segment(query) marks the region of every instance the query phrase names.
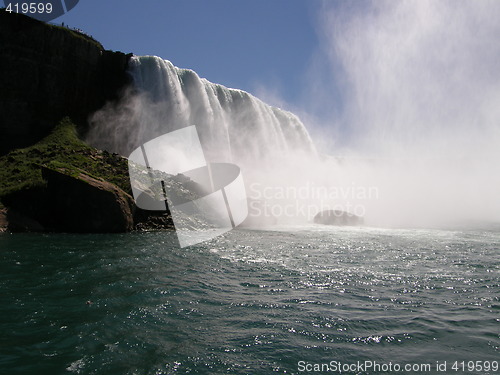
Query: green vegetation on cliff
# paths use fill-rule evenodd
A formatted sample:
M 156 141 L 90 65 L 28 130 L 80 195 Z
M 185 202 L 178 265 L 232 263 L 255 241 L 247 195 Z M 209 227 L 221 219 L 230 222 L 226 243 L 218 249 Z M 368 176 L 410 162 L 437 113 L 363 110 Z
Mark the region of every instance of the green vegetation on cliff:
M 127 159 L 119 155 L 96 149 L 88 145 L 79 138 L 74 124 L 67 116 L 56 125 L 51 133 L 37 143 L 29 147 L 14 150 L 0 157 L 0 232 L 7 230 L 20 231 L 119 232 L 133 229 L 142 230 L 171 229 L 173 224 L 169 211 L 146 211 L 136 207 L 132 197 Z M 184 186 L 187 177 L 164 175 L 165 187 L 170 195 L 190 199 L 197 194 Z M 117 229 L 113 224 L 121 220 L 126 222 Z M 196 218 L 185 217 L 186 222 L 196 221 Z M 106 192 L 113 194 L 106 197 Z
M 131 190 L 128 174 L 128 164 L 126 159 L 116 154 L 111 154 L 105 151 L 98 150 L 89 146 L 79 139 L 74 125 L 69 118 L 64 118 L 53 130 L 49 135 L 34 145 L 26 148 L 14 150 L 0 158 L 0 202 L 3 196 L 21 190 L 37 186 L 43 186 L 45 182 L 42 177 L 41 166 L 46 166 L 50 168 L 63 168 L 76 173 L 83 171 L 90 176 L 108 181 L 130 194 Z
M 104 50 L 104 48 L 101 43 L 96 40 L 92 37 L 81 32 L 67 27 L 51 24 L 46 23 L 45 25 L 46 25 L 50 28 L 60 30 L 69 34 L 74 38 L 77 38 L 83 40 L 83 41 L 87 41 L 95 45 L 95 47 L 99 48 L 100 50 Z

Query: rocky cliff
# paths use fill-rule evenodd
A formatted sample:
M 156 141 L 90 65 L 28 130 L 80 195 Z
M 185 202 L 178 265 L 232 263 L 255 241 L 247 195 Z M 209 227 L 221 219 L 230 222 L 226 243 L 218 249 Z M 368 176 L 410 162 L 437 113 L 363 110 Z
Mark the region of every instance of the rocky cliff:
M 83 232 L 125 232 L 131 230 L 170 229 L 173 225 L 170 212 L 155 212 L 140 210 L 133 201 L 128 172 L 128 162 L 126 158 L 90 147 L 77 138 L 75 127 L 68 118 L 64 118 L 47 137 L 27 148 L 13 150 L 0 158 L 0 233 L 6 230 L 14 232 L 22 231 Z M 171 188 L 181 192 L 182 185 L 176 184 Z
M 88 130 L 88 117 L 101 107 L 119 100 L 123 92 L 131 82 L 127 69 L 131 55 L 105 50 L 100 43 L 82 32 L 47 24 L 16 13 L 9 14 L 0 8 L 0 231 L 106 232 L 124 232 L 132 230 L 173 229 L 173 222 L 169 211 L 146 211 L 138 208 L 132 200 L 127 158 L 91 147 L 79 138 Z M 189 194 L 180 183 L 172 181 L 172 189 Z
M 44 23 L 20 14 L 10 13 L 0 10 L 0 156 L 13 149 L 32 145 L 48 134 L 51 130 L 64 116 L 68 116 L 77 124 L 80 131 L 86 131 L 88 116 L 106 103 L 117 99 L 121 91 L 130 81 L 126 72 L 129 55 L 105 50 L 101 44 L 85 34 L 73 30 Z

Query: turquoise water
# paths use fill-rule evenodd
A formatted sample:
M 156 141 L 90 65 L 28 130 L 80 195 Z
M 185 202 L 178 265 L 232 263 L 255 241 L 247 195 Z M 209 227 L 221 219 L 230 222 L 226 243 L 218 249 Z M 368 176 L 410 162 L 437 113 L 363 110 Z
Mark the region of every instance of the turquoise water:
M 500 230 L 392 230 L 361 228 L 323 228 L 311 226 L 261 231 L 235 230 L 210 242 L 184 249 L 176 248 L 174 233 L 143 233 L 120 235 L 0 235 L 0 374 L 285 374 L 314 373 L 314 364 L 351 364 L 360 361 L 404 365 L 432 364 L 432 370 L 401 373 L 436 373 L 436 363 L 447 361 L 447 373 L 500 373 L 496 371 L 460 370 L 469 361 L 500 361 Z M 387 368 L 376 370 L 365 368 L 343 373 L 391 373 Z M 457 371 L 450 368 L 455 361 L 466 361 Z M 329 373 L 339 373 L 338 368 L 331 367 Z

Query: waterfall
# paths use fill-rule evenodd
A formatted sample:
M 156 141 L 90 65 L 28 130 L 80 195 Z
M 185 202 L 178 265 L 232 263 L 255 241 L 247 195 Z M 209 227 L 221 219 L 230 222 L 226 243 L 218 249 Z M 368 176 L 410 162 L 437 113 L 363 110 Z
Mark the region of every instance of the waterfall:
M 134 84 L 133 90 L 126 95 L 119 106 L 107 106 L 95 114 L 91 120 L 91 127 L 87 139 L 92 145 L 127 156 L 130 151 L 147 141 L 165 133 L 192 125 L 196 125 L 207 160 L 211 162 L 230 162 L 239 164 L 245 169 L 253 168 L 256 164 L 269 166 L 277 161 L 302 155 L 316 155 L 315 147 L 306 129 L 297 116 L 291 113 L 268 105 L 245 91 L 227 88 L 199 77 L 194 71 L 176 67 L 169 61 L 153 56 L 135 56 L 130 59 L 129 68 Z

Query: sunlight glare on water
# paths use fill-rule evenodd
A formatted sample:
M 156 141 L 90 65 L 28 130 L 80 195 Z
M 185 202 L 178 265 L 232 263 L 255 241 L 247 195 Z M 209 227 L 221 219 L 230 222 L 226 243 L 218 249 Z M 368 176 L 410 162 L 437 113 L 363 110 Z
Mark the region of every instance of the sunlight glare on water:
M 435 363 L 439 361 L 479 360 L 490 361 L 497 359 L 500 346 L 498 312 L 500 233 L 494 230 L 398 230 L 363 228 L 337 228 L 305 226 L 262 231 L 236 230 L 206 243 L 184 249 L 176 247 L 174 233 L 149 233 L 122 235 L 0 235 L 1 261 L 0 273 L 2 349 L 0 367 L 12 373 L 104 373 L 108 374 L 229 373 L 239 374 L 298 373 L 299 360 L 310 363 L 370 361 L 408 363 Z

